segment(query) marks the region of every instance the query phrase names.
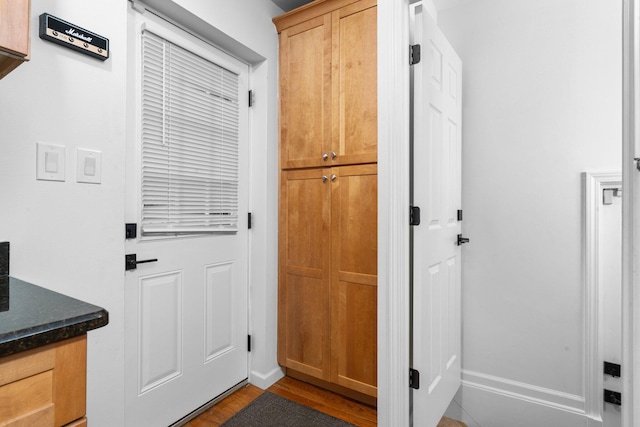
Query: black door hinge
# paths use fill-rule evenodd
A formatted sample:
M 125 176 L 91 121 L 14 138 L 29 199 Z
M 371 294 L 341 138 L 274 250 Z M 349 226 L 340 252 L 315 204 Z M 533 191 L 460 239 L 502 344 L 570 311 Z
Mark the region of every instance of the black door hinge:
M 252 214 L 250 211 L 248 214 L 248 229 L 251 229 L 252 227 Z
M 421 45 L 417 44 L 415 45 L 410 45 L 410 65 L 414 65 L 419 63 L 421 59 Z
M 420 225 L 420 208 L 416 206 L 410 206 L 410 224 L 411 226 L 415 226 Z
M 410 368 L 409 373 L 409 387 L 417 390 L 418 389 L 420 388 L 420 376 L 419 371 Z
M 135 223 L 126 223 L 125 226 L 125 239 L 132 239 L 137 237 L 137 224 Z
M 463 210 L 457 210 L 457 221 L 462 221 L 463 219 Z
M 604 390 L 604 401 L 615 405 L 621 406 L 622 401 L 621 400 L 621 393 L 605 389 Z
M 249 90 L 248 93 L 248 106 L 251 107 L 255 104 L 255 94 L 253 90 Z
M 622 365 L 604 361 L 604 374 L 609 375 L 613 377 L 620 377 L 621 375 L 621 366 Z
M 250 352 L 251 352 L 251 335 L 248 335 L 247 340 L 247 351 Z

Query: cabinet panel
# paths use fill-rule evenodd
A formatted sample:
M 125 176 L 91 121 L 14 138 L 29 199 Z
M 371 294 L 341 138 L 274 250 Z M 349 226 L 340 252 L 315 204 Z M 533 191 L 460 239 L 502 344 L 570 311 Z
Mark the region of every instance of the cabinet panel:
M 279 364 L 321 379 L 328 379 L 330 374 L 330 187 L 329 170 L 325 169 L 284 171 L 281 176 L 279 238 L 279 342 L 278 346 Z
M 54 414 L 49 408 L 53 408 L 52 399 L 53 401 L 53 371 L 50 370 L 28 377 L 0 387 L 0 424 L 12 425 L 41 418 L 40 414 L 44 412 Z
M 377 190 L 377 165 L 363 165 L 357 166 L 332 168 L 332 172 L 337 177 L 332 187 L 332 376 L 333 382 L 368 395 L 376 397 L 377 391 Z
M 30 0 L 0 0 L 0 79 L 2 78 L 24 61 L 29 59 L 30 45 L 29 23 L 30 13 Z
M 86 410 L 86 334 L 73 338 L 2 358 L 0 362 L 0 426 L 61 426 L 84 417 Z
M 56 366 L 54 372 L 54 382 L 53 387 L 54 393 L 55 415 L 55 426 L 64 425 L 84 416 L 86 412 L 86 365 L 87 361 L 86 342 L 86 335 L 81 336 L 69 339 L 56 346 Z
M 323 159 L 323 154 L 328 154 L 331 141 L 331 117 L 330 113 L 331 103 L 330 67 L 331 55 L 331 26 L 330 15 L 325 15 L 295 26 L 283 31 L 280 35 L 280 140 L 281 169 L 321 166 L 329 163 L 328 159 Z
M 337 165 L 364 163 L 373 163 L 377 161 L 377 10 L 375 1 L 366 0 L 341 9 L 332 13 L 333 36 L 333 62 L 332 75 L 333 97 L 333 116 L 332 149 L 337 155 L 332 164 Z
M 377 15 L 376 0 L 324 0 L 301 8 L 299 16 L 294 12 L 273 20 L 280 32 L 280 152 L 279 287 L 278 362 L 293 373 L 317 384 L 372 403 L 377 395 L 377 165 Z

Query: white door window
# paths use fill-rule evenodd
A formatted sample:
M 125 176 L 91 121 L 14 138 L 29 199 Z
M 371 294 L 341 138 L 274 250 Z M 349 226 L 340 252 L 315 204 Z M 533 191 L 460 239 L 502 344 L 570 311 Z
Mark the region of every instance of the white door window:
M 247 92 L 248 66 L 155 17 L 129 10 L 135 57 L 131 56 L 129 118 L 131 129 L 127 146 L 127 186 L 126 221 L 138 223 L 138 237 L 125 241 L 126 254 L 136 254 L 138 261 L 148 261 L 125 273 L 125 372 L 126 426 L 149 426 L 170 425 L 248 377 L 247 320 L 248 242 L 246 216 L 248 205 L 248 106 L 242 102 Z
M 142 33 L 142 200 L 142 231 L 145 236 L 154 233 L 189 233 L 223 231 L 237 231 L 238 217 L 239 116 L 240 112 L 239 75 L 145 29 Z

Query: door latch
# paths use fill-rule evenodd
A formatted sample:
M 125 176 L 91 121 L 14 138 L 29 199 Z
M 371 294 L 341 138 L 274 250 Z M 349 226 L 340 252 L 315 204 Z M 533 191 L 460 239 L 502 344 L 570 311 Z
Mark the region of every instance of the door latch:
M 456 245 L 460 246 L 463 244 L 469 243 L 471 239 L 463 237 L 462 234 L 458 234 L 457 236 L 457 240 Z
M 125 271 L 134 270 L 137 268 L 137 264 L 156 262 L 159 260 L 157 259 L 137 260 L 137 255 L 135 254 L 129 254 L 125 255 Z

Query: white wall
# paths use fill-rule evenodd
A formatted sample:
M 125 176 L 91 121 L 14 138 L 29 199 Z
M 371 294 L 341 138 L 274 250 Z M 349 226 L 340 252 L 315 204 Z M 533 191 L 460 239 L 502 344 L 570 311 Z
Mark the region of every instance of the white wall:
M 582 214 L 581 171 L 620 170 L 621 140 L 621 1 L 601 0 L 541 0 L 533 2 L 506 0 L 478 0 L 438 12 L 438 23 L 463 60 L 463 233 L 472 240 L 463 251 L 463 351 L 464 385 L 457 400 L 481 426 L 532 425 L 577 425 L 584 422 L 584 337 L 585 319 L 582 268 Z
M 0 207 L 0 240 L 11 241 L 11 274 L 17 277 L 106 308 L 110 314 L 110 325 L 89 333 L 88 375 L 88 416 L 93 427 L 124 425 L 123 319 L 125 187 L 127 32 L 127 1 L 32 0 L 31 60 L 0 81 Z M 281 375 L 276 362 L 277 216 L 277 35 L 270 18 L 283 12 L 269 1 L 249 0 L 230 2 L 206 2 L 191 0 L 159 1 L 176 12 L 181 19 L 223 39 L 230 49 L 238 49 L 238 55 L 253 63 L 252 81 L 257 93 L 257 104 L 251 112 L 252 154 L 251 203 L 254 214 L 251 261 L 252 328 L 254 347 L 250 377 L 258 385 L 267 386 Z M 38 38 L 38 17 L 44 11 L 109 38 L 112 57 L 102 62 Z M 67 182 L 48 182 L 35 180 L 36 141 L 67 146 Z M 75 183 L 75 157 L 77 147 L 102 150 L 103 166 L 102 185 Z
M 69 0 L 59 1 L 33 0 L 31 8 L 31 61 L 20 66 L 0 82 L 0 197 L 2 209 L 0 215 L 0 240 L 11 241 L 11 275 L 104 307 L 110 312 L 110 325 L 88 333 L 88 413 L 93 425 L 123 425 L 123 377 L 123 277 L 124 157 L 125 115 L 124 110 L 126 51 L 126 2 Z M 38 34 L 38 16 L 45 11 L 110 39 L 111 57 L 104 62 L 39 39 Z M 66 182 L 53 182 L 36 180 L 36 141 L 66 146 Z M 103 167 L 101 185 L 76 183 L 76 151 L 78 147 L 102 151 Z

